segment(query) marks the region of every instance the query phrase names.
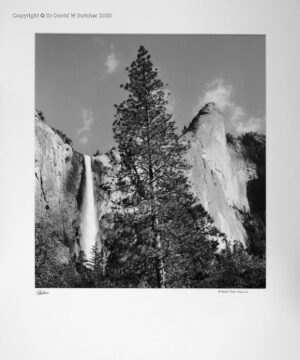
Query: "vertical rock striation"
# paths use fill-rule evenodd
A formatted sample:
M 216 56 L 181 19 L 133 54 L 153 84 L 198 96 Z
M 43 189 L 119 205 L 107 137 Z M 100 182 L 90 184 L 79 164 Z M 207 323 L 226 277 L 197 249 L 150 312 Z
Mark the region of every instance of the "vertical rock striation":
M 192 168 L 186 173 L 191 183 L 192 189 L 199 201 L 212 217 L 218 229 L 225 233 L 229 242 L 240 241 L 245 245 L 247 239 L 246 232 L 242 224 L 242 219 L 239 210 L 244 211 L 249 211 L 249 205 L 247 195 L 247 183 L 252 179 L 256 177 L 256 169 L 255 164 L 249 162 L 244 159 L 240 148 L 227 145 L 223 116 L 214 103 L 207 103 L 199 112 L 192 121 L 182 137 L 182 141 L 190 143 L 190 148 L 186 154 L 186 158 Z

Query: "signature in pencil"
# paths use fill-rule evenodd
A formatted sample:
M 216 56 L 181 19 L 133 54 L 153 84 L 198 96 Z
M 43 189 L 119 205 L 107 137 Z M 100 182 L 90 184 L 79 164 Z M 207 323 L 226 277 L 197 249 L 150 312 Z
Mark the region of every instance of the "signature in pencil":
M 37 290 L 36 293 L 38 295 L 47 295 L 50 293 L 48 291 L 42 290 Z

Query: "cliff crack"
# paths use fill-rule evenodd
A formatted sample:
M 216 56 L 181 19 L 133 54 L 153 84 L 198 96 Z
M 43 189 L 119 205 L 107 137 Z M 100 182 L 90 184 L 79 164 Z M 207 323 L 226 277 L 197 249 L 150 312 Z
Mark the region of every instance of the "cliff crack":
M 46 198 L 46 195 L 44 189 L 42 176 L 40 176 L 40 181 L 42 193 L 43 197 L 46 203 L 47 202 L 48 202 Z

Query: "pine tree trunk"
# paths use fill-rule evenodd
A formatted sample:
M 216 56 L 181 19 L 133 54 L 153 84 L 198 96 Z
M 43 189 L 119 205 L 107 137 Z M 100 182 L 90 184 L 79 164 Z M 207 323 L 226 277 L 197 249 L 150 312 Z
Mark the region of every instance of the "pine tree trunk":
M 163 260 L 160 255 L 157 257 L 156 268 L 157 282 L 158 288 L 165 288 L 165 273 L 164 264 Z M 159 248 L 160 240 L 160 235 L 155 236 L 158 238 L 156 240 L 157 244 L 157 248 Z
M 158 288 L 165 288 L 165 275 L 164 262 L 161 256 L 161 254 L 158 254 L 156 261 L 156 270 L 157 282 Z M 158 221 L 157 217 L 155 215 L 154 221 L 155 241 L 156 248 L 160 253 L 161 247 L 161 240 L 159 232 L 157 229 Z

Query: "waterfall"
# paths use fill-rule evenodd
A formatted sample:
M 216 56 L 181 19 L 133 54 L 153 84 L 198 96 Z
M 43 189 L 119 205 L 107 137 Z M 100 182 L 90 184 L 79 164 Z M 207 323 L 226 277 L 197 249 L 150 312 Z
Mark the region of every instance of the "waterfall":
M 99 235 L 99 229 L 97 215 L 96 205 L 94 195 L 93 181 L 92 174 L 91 161 L 91 157 L 87 155 L 84 155 L 85 173 L 85 180 L 83 192 L 83 199 L 81 209 L 81 237 L 80 242 L 81 250 L 84 251 L 86 260 L 91 260 L 93 256 L 93 248 L 97 243 L 97 239 Z

